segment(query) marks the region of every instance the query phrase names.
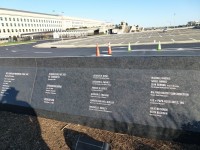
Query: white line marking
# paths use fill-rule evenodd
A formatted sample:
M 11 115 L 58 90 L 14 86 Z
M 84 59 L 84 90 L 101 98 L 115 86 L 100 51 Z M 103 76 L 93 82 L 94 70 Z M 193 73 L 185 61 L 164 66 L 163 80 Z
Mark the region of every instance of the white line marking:
M 128 48 L 126 47 L 115 47 L 118 48 Z
M 183 51 L 194 50 L 198 51 L 196 50 L 200 51 L 200 49 L 188 48 L 183 48 L 185 49 L 181 48 L 167 48 L 165 49 L 160 50 L 163 51 Z M 130 51 L 135 52 L 150 51 L 158 51 L 155 49 L 135 49 L 134 51 L 134 49 Z M 128 50 L 116 50 L 112 52 L 115 53 L 121 53 L 124 52 L 122 53 L 126 52 L 129 53 Z M 101 51 L 105 53 L 108 51 Z
M 100 54 L 100 57 L 111 57 L 113 55 L 104 54 Z M 97 56 L 94 54 L 92 55 L 90 56 Z M 107 52 L 107 51 L 106 50 L 106 52 Z
M 113 53 L 118 52 L 126 52 L 126 50 L 116 50 L 112 51 Z M 102 51 L 103 53 L 107 53 L 109 51 Z M 128 53 L 128 50 L 127 51 Z
M 12 50 L 13 53 L 17 52 L 13 50 Z
M 197 40 L 193 38 L 192 38 L 188 38 L 192 40 Z
M 178 48 L 177 50 L 181 50 L 181 51 L 185 49 L 182 48 Z
M 33 52 L 36 53 L 41 53 L 42 55 L 42 53 L 46 54 L 49 53 L 53 53 L 51 52 Z
M 137 41 L 137 42 L 134 43 L 136 44 L 140 42 L 141 41 Z

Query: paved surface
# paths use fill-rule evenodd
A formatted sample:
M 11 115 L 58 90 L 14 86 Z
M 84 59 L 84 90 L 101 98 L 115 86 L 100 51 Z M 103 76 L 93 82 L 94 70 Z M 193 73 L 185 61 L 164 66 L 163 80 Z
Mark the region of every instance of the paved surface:
M 96 48 L 91 48 L 93 47 L 87 48 L 34 48 L 33 46 L 37 44 L 44 43 L 42 42 L 36 42 L 38 43 L 24 45 L 10 46 L 0 47 L 0 57 L 53 57 L 96 57 Z M 152 45 L 133 45 L 131 46 L 132 50 L 128 53 L 128 46 L 113 46 L 112 49 L 112 56 L 114 57 L 129 56 L 196 56 L 200 56 L 200 43 L 190 43 L 188 44 L 163 44 L 161 45 L 162 49 L 161 51 L 157 51 L 156 49 L 157 45 L 156 44 Z M 102 57 L 112 57 L 109 55 L 107 55 L 108 48 L 106 47 L 100 47 L 100 52 Z
M 97 43 L 101 46 L 107 46 L 109 42 L 110 42 L 112 46 L 125 46 L 129 44 L 127 43 L 131 43 L 133 45 L 139 45 L 156 44 L 160 41 L 163 44 L 184 43 L 191 43 L 200 42 L 200 29 L 177 29 L 173 30 L 169 30 L 166 32 L 158 31 L 144 32 L 125 34 L 117 34 L 102 36 L 91 37 L 83 39 L 79 39 L 63 41 L 55 43 L 45 44 L 38 45 L 38 47 L 44 47 L 42 48 L 53 47 L 61 47 L 59 48 L 68 47 L 95 47 Z
M 177 29 L 166 32 L 157 31 L 149 32 L 145 32 L 129 34 L 118 34 L 102 36 L 98 36 L 80 39 L 66 40 L 57 42 L 47 41 L 42 41 L 35 43 L 24 45 L 10 46 L 0 47 L 0 57 L 96 57 L 96 43 L 99 43 L 100 51 L 102 57 L 112 57 L 107 54 L 108 48 L 108 42 L 111 42 L 112 50 L 112 56 L 116 57 L 125 56 L 196 56 L 200 56 L 200 29 Z M 162 50 L 158 51 L 157 50 L 158 41 L 162 42 L 161 43 Z M 129 41 L 131 44 L 131 51 L 128 51 L 128 45 Z M 163 44 L 167 42 L 169 44 Z

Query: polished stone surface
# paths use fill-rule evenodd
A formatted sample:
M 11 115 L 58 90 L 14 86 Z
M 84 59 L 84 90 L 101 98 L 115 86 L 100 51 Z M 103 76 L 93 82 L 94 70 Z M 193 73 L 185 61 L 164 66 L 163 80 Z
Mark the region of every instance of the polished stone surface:
M 199 57 L 122 57 L 100 58 L 67 58 L 10 59 L 4 60 L 0 59 L 0 81 L 2 85 L 0 89 L 2 93 L 1 100 L 1 104 L 9 104 L 34 108 L 40 115 L 51 118 L 78 123 L 94 127 L 130 134 L 150 137 L 171 138 L 176 135 L 177 138 L 183 135 L 177 131 L 189 131 L 200 133 L 200 114 L 199 110 L 200 106 L 199 92 L 200 76 L 200 61 Z

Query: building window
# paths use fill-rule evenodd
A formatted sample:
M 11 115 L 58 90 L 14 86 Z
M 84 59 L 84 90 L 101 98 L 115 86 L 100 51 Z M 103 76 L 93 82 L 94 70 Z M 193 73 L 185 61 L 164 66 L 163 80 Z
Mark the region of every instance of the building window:
M 17 21 L 19 21 L 19 18 L 17 18 Z
M 24 19 L 24 22 L 26 22 L 26 19 Z
M 4 23 L 2 23 L 2 26 L 4 26 Z
M 21 29 L 19 29 L 19 32 L 21 32 Z
M 23 24 L 20 25 L 23 27 Z
M 17 28 L 15 31 L 18 32 Z
M 8 27 L 8 23 L 6 23 L 7 28 Z
M 29 19 L 27 19 L 27 22 L 29 22 Z
M 28 29 L 26 29 L 26 32 L 28 32 Z
M 8 34 L 10 31 L 8 28 L 7 30 Z
M 4 34 L 6 31 L 4 28 L 3 30 Z
M 0 17 L 0 20 L 3 21 L 3 17 Z
M 23 32 L 25 32 L 25 30 L 23 28 Z
M 5 16 L 5 21 L 7 21 L 7 18 Z
M 12 32 L 14 32 L 14 29 L 12 29 Z
M 14 23 L 15 28 L 16 27 L 16 23 Z
M 13 18 L 13 21 L 15 21 L 15 18 Z
M 19 28 L 20 27 L 20 23 L 18 23 Z
M 9 18 L 9 21 L 11 21 L 11 18 Z
M 11 28 L 12 27 L 12 23 L 10 23 Z
M 20 21 L 21 19 L 21 23 L 23 21 L 21 17 Z

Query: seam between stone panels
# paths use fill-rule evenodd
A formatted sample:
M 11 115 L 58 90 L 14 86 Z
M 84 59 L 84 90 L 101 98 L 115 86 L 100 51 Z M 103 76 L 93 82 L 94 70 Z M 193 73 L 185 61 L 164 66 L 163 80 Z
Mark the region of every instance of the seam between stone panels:
M 80 141 L 80 143 L 82 143 L 96 147 L 97 147 L 102 149 L 102 147 L 92 144 L 86 142 Z
M 34 61 L 35 59 L 35 63 L 36 67 L 34 68 L 36 68 L 34 80 L 33 84 L 32 89 L 30 100 L 30 102 L 32 102 L 32 98 L 35 85 L 36 78 L 38 69 L 37 65 L 37 61 L 35 57 Z
M 101 148 L 101 150 L 103 150 L 104 145 L 104 141 L 103 144 Z
M 76 143 L 75 150 L 77 150 L 78 140 L 79 142 L 80 134 L 79 137 Z

